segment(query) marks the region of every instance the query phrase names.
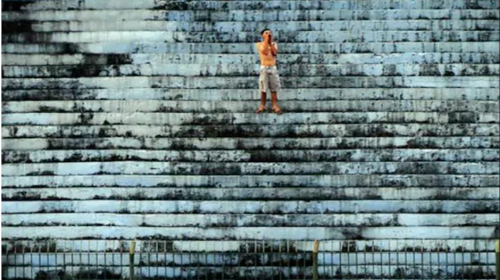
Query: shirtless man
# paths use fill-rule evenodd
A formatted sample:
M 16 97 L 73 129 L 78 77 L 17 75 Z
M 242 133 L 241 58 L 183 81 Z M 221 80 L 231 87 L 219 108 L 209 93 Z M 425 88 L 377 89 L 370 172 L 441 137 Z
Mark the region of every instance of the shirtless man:
M 281 88 L 279 76 L 276 64 L 276 58 L 278 50 L 277 43 L 272 41 L 272 34 L 269 29 L 265 29 L 261 32 L 262 42 L 257 43 L 257 48 L 261 61 L 259 83 L 259 88 L 261 95 L 261 103 L 256 112 L 259 113 L 263 112 L 266 108 L 267 91 L 271 90 L 272 111 L 277 114 L 282 114 L 282 111 L 277 104 L 277 91 Z

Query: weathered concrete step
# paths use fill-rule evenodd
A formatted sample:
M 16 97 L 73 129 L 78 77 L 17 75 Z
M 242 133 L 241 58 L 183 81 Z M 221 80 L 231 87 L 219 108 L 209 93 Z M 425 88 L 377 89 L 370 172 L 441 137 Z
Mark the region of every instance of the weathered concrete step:
M 457 175 L 453 174 L 439 175 L 428 174 L 424 175 L 409 174 L 405 175 L 392 174 L 368 175 L 361 174 L 351 175 L 286 175 L 282 176 L 276 175 L 247 176 L 243 175 L 191 175 L 187 176 L 181 175 L 166 176 L 114 175 L 80 176 L 39 176 L 17 177 L 2 177 L 2 188 L 28 188 L 33 187 L 46 189 L 56 187 L 142 187 L 148 189 L 158 187 L 183 187 L 187 188 L 200 187 L 229 188 L 278 188 L 287 187 L 310 188 L 319 187 L 323 188 L 342 187 L 384 187 L 388 186 L 406 188 L 413 187 L 444 187 L 448 185 L 456 187 L 498 187 L 499 175 Z
M 142 113 L 135 112 L 131 113 L 18 113 L 2 114 L 2 125 L 110 125 L 114 124 L 139 125 L 196 125 L 259 124 L 263 125 L 270 124 L 350 124 L 373 123 L 498 123 L 500 119 L 499 113 L 492 112 L 472 112 L 351 112 L 329 113 L 288 113 L 281 115 L 270 114 L 242 113 Z
M 334 277 L 357 280 L 364 279 L 375 279 L 388 280 L 403 277 L 410 280 L 417 279 L 437 279 L 445 277 L 449 279 L 489 279 L 494 280 L 495 274 L 495 265 L 472 264 L 455 264 L 448 260 L 447 265 L 427 264 L 428 258 L 423 258 L 423 253 L 416 253 L 415 258 L 418 262 L 408 262 L 414 257 L 408 257 L 399 261 L 394 260 L 390 265 L 370 264 L 365 263 L 358 265 L 354 259 L 349 266 L 337 258 L 335 262 L 318 265 L 318 278 L 323 279 L 336 279 Z M 292 253 L 293 257 L 297 256 L 297 260 L 286 261 L 277 259 L 275 263 L 261 266 L 252 264 L 248 265 L 242 265 L 253 257 L 260 260 L 261 256 L 250 253 L 245 256 L 238 256 L 243 263 L 239 266 L 235 265 L 209 266 L 191 264 L 192 270 L 177 265 L 165 266 L 156 264 L 149 266 L 137 266 L 135 271 L 141 278 L 148 279 L 162 278 L 169 279 L 187 279 L 194 277 L 201 279 L 226 279 L 230 280 L 237 279 L 258 279 L 267 280 L 279 278 L 284 280 L 299 279 L 311 279 L 313 274 L 310 262 L 311 254 Z M 23 267 L 12 267 L 6 268 L 6 279 L 16 279 L 13 275 L 26 275 L 26 279 L 36 279 L 37 275 L 57 274 L 58 271 L 64 271 L 64 277 L 87 277 L 84 275 L 112 275 L 116 277 L 130 278 L 127 266 L 117 266 L 99 265 L 94 267 L 86 266 L 81 267 L 75 264 L 73 266 Z M 341 263 L 346 268 L 339 271 L 338 267 Z M 222 259 L 233 256 L 217 256 Z M 207 278 L 214 275 L 219 278 Z M 207 255 L 202 255 L 198 258 L 203 258 Z M 212 254 L 211 258 L 218 258 Z M 470 263 L 475 263 L 473 258 Z M 405 267 L 411 265 L 411 269 Z M 50 273 L 44 272 L 49 269 Z M 267 259 L 267 255 L 262 257 Z M 422 259 L 422 264 L 418 263 Z
M 12 65 L 16 66 L 27 65 L 77 65 L 81 64 L 86 65 L 99 65 L 122 64 L 128 64 L 132 63 L 131 55 L 117 55 L 111 54 L 107 55 L 81 54 L 9 54 L 2 54 L 2 65 Z M 470 56 L 471 60 L 473 55 L 471 52 Z M 161 56 L 157 55 L 158 59 Z M 487 59 L 485 55 L 484 59 Z
M 21 54 L 25 53 L 38 54 L 73 54 L 77 53 L 100 54 L 132 54 L 137 53 L 188 54 L 250 54 L 255 53 L 255 45 L 244 43 L 225 44 L 221 43 L 175 43 L 177 44 L 158 42 L 122 42 L 120 43 L 62 43 L 30 44 L 26 43 L 22 44 L 6 43 L 2 43 L 2 53 L 6 53 Z M 372 53 L 434 53 L 438 52 L 445 53 L 498 53 L 500 42 L 491 42 L 400 42 L 396 44 L 385 42 L 387 43 L 347 43 L 280 43 L 279 50 L 280 55 L 285 54 L 320 54 L 331 53 L 335 54 Z
M 163 260 L 153 264 L 136 266 L 136 277 L 148 279 L 158 278 L 173 279 L 188 279 L 194 277 L 202 279 L 258 279 L 267 280 L 279 278 L 284 279 L 308 279 L 312 277 L 311 254 L 302 252 L 282 253 L 272 256 L 268 253 L 258 253 L 248 252 L 232 256 L 211 253 L 184 255 L 180 253 L 172 254 L 171 258 L 182 257 L 187 264 L 190 260 L 198 263 L 187 265 L 193 269 L 188 269 L 171 261 Z M 412 252 L 400 257 L 395 253 L 388 257 L 387 264 L 372 264 L 374 253 L 358 253 L 351 259 L 342 259 L 347 253 L 338 254 L 327 257 L 323 254 L 317 255 L 325 262 L 318 265 L 319 277 L 329 277 L 319 279 L 335 279 L 332 277 L 344 277 L 350 279 L 380 279 L 384 280 L 399 277 L 406 279 L 437 279 L 445 277 L 449 279 L 495 279 L 495 266 L 481 263 L 479 255 L 475 257 L 471 254 L 455 254 L 443 266 L 444 255 L 439 262 L 433 263 L 431 253 L 423 252 Z M 86 275 L 110 275 L 117 277 L 129 278 L 129 267 L 123 264 L 123 260 L 127 258 L 126 254 L 117 258 L 116 264 L 120 260 L 122 264 L 117 266 L 110 266 L 104 259 L 100 265 L 80 265 L 76 264 L 55 266 L 48 265 L 34 266 L 7 266 L 5 279 L 17 279 L 14 275 L 23 275 L 27 279 L 35 279 L 41 275 L 57 275 L 59 271 L 65 277 L 90 277 Z M 213 265 L 206 263 L 217 260 L 226 263 Z M 90 258 L 83 253 L 79 259 Z M 215 274 L 221 278 L 207 278 Z M 461 261 L 449 261 L 458 259 L 461 255 Z M 342 270 L 337 269 L 340 265 L 344 266 Z M 96 257 L 96 262 L 104 256 Z M 50 259 L 42 254 L 41 258 Z M 262 266 L 261 262 L 270 263 Z M 364 259 L 360 263 L 357 259 Z M 198 258 L 204 261 L 197 262 Z M 382 254 L 376 256 L 382 258 Z M 411 263 L 411 269 L 407 268 Z M 143 253 L 145 257 L 149 254 Z M 112 257 L 110 253 L 110 262 Z
M 198 64 L 207 65 L 234 64 L 258 64 L 259 61 L 254 54 L 220 54 L 216 55 L 196 54 L 163 54 L 155 53 L 143 54 L 137 53 L 117 55 L 111 54 L 106 55 L 90 54 L 4 54 L 2 56 L 2 66 L 12 65 L 16 66 L 29 65 L 107 65 L 130 64 L 149 64 L 153 62 L 160 64 Z M 442 53 L 428 52 L 426 53 L 406 53 L 384 54 L 314 54 L 310 55 L 284 54 L 279 54 L 279 64 L 381 64 L 429 64 L 494 64 L 500 62 L 498 52 L 486 53 Z
M 175 239 L 190 240 L 212 240 L 229 239 L 268 240 L 270 236 L 276 239 L 299 240 L 323 240 L 327 239 L 342 240 L 355 238 L 360 239 L 412 239 L 421 238 L 423 234 L 430 239 L 448 239 L 452 238 L 472 239 L 484 239 L 493 236 L 495 227 L 452 227 L 448 226 L 440 227 L 420 227 L 416 229 L 412 227 L 369 227 L 365 228 L 351 227 L 339 227 L 335 228 L 319 227 L 249 227 L 217 228 L 184 227 L 180 228 L 166 227 L 60 227 L 45 226 L 47 227 L 2 227 L 2 234 L 3 240 L 22 239 L 75 239 L 82 238 L 105 239 L 160 239 L 171 240 Z
M 56 1 L 52 0 L 40 2 L 16 3 L 16 1 L 8 0 L 4 3 L 4 10 L 11 11 L 23 11 L 68 10 L 129 10 L 146 9 L 176 11 L 197 10 L 286 10 L 317 10 L 358 9 L 364 10 L 377 9 L 488 9 L 495 9 L 499 8 L 499 2 L 490 0 L 483 0 L 471 2 L 464 0 L 457 0 L 433 1 L 419 0 L 407 2 L 396 2 L 388 0 L 368 1 L 364 2 L 338 1 L 320 1 L 316 0 L 300 1 L 192 1 L 177 1 L 173 2 L 165 1 L 144 0 L 137 3 L 133 2 L 125 3 L 119 0 L 109 0 L 105 2 L 93 0 L 75 1 Z
M 245 214 L 319 214 L 386 213 L 390 214 L 399 213 L 465 213 L 469 214 L 476 213 L 498 213 L 500 207 L 497 200 L 476 200 L 472 201 L 456 200 L 439 201 L 435 200 L 403 201 L 403 200 L 327 200 L 310 202 L 301 200 L 297 201 L 192 201 L 167 201 L 163 200 L 149 201 L 142 200 L 128 201 L 105 200 L 55 201 L 30 201 L 20 202 L 7 201 L 2 203 L 2 214 L 25 213 L 116 213 L 123 214 L 127 213 L 136 214 L 159 213 L 164 214 L 168 213 L 177 214 Z
M 74 139 L 70 138 L 62 139 L 55 138 L 7 139 L 2 139 L 2 150 L 16 150 L 65 149 L 121 149 L 182 150 L 210 150 L 214 149 L 227 150 L 241 149 L 250 150 L 259 150 L 282 149 L 288 150 L 299 149 L 315 149 L 319 150 L 340 149 L 389 149 L 394 148 L 437 149 L 496 148 L 500 147 L 500 140 L 498 136 L 488 137 L 465 137 L 379 137 L 319 138 L 280 138 L 278 142 L 275 138 L 253 138 L 249 137 L 239 138 L 171 138 L 135 138 L 123 137 Z
M 351 21 L 360 20 L 463 20 L 471 19 L 490 20 L 500 19 L 500 11 L 495 9 L 374 9 L 351 9 L 347 8 L 332 10 L 319 10 L 315 9 L 309 10 L 243 10 L 221 11 L 171 11 L 142 9 L 127 13 L 122 10 L 68 11 L 59 10 L 55 11 L 38 11 L 26 12 L 4 11 L 2 15 L 2 21 L 81 21 L 85 22 L 96 21 L 128 21 L 147 20 L 170 21 L 185 21 L 194 22 L 198 21 L 217 22 L 225 21 L 244 22 L 277 22 L 300 21 L 318 21 L 341 20 Z
M 228 21 L 206 22 L 138 20 L 132 21 L 52 21 L 47 22 L 31 21 L 2 22 L 3 32 L 7 33 L 24 31 L 45 32 L 71 32 L 94 31 L 159 31 L 182 32 L 254 32 L 268 28 L 272 30 L 289 31 L 331 31 L 335 30 L 344 31 L 350 30 L 355 31 L 378 31 L 407 30 L 422 31 L 457 30 L 455 31 L 466 30 L 476 31 L 485 30 L 499 30 L 498 21 L 489 19 L 483 20 L 474 19 L 458 20 L 448 20 L 373 20 L 351 21 L 302 21 L 272 22 L 268 23 L 262 22 L 240 22 Z
M 406 268 L 412 256 L 400 262 L 406 265 L 397 265 L 395 260 L 391 265 L 377 265 L 367 264 L 363 266 L 359 265 L 353 260 L 352 265 L 342 263 L 343 269 L 339 270 L 337 264 L 340 265 L 342 261 L 338 261 L 333 264 L 318 265 L 318 277 L 327 277 L 319 279 L 335 279 L 332 277 L 344 277 L 352 280 L 372 279 L 390 280 L 400 276 L 410 280 L 417 279 L 438 279 L 444 277 L 451 280 L 464 279 L 489 279 L 494 280 L 495 274 L 495 265 L 470 265 L 452 264 L 449 260 L 446 265 L 423 265 L 411 263 L 411 269 Z M 167 278 L 172 279 L 188 279 L 194 277 L 201 279 L 260 279 L 264 280 L 280 278 L 285 280 L 298 279 L 308 279 L 312 277 L 313 273 L 310 265 L 304 266 L 310 259 L 309 254 L 306 260 L 294 260 L 284 267 L 280 263 L 267 266 L 232 267 L 226 266 L 209 267 L 192 265 L 193 269 L 187 269 L 178 265 L 168 266 L 136 266 L 136 274 L 145 279 Z M 112 275 L 116 277 L 130 278 L 128 266 L 110 266 L 106 265 L 94 266 L 75 266 L 62 266 L 34 267 L 10 266 L 5 269 L 5 279 L 17 279 L 16 275 L 23 275 L 27 279 L 35 279 L 40 275 L 56 275 L 60 270 L 65 277 L 88 277 L 85 275 Z M 416 253 L 415 259 L 424 261 L 423 253 Z M 248 261 L 248 258 L 259 258 L 250 253 L 243 261 Z M 216 275 L 222 278 L 207 278 Z
M 349 240 L 322 240 L 318 249 L 319 253 L 340 253 L 344 254 L 355 253 L 365 253 L 369 254 L 382 253 L 422 253 L 429 256 L 441 253 L 459 253 L 465 256 L 472 253 L 493 253 L 495 248 L 495 239 L 455 239 L 429 240 L 418 238 L 416 239 L 405 239 Z M 151 248 L 158 252 L 170 253 L 193 252 L 201 253 L 212 252 L 216 253 L 227 252 L 255 253 L 255 249 L 262 253 L 262 245 L 273 252 L 296 253 L 310 252 L 313 247 L 313 241 L 307 240 L 289 240 L 269 239 L 265 241 L 251 240 L 206 240 L 202 241 L 190 240 L 164 240 L 155 239 L 151 240 L 136 240 L 136 253 L 150 252 Z M 2 241 L 2 247 L 8 255 L 15 253 L 20 254 L 19 246 L 26 248 L 25 253 L 35 251 L 44 254 L 68 252 L 96 253 L 129 252 L 131 240 L 104 240 L 100 239 L 78 240 L 59 239 L 45 240 L 27 239 L 29 240 Z M 398 214 L 399 216 L 412 214 Z M 460 257 L 455 260 L 460 261 Z
M 127 226 L 131 227 L 144 226 L 158 226 L 175 227 L 182 226 L 195 227 L 233 227 L 240 226 L 244 227 L 259 226 L 281 226 L 314 227 L 318 226 L 331 227 L 343 227 L 358 226 L 369 227 L 395 225 L 412 227 L 425 226 L 494 226 L 500 222 L 498 215 L 494 214 L 387 214 L 343 214 L 334 218 L 329 214 L 289 214 L 285 215 L 259 214 L 234 214 L 214 215 L 192 214 L 111 214 L 105 213 L 85 215 L 70 213 L 60 213 L 54 214 L 45 213 L 41 214 L 2 214 L 2 226 L 6 227 L 13 226 L 39 226 L 44 225 L 61 226 L 65 225 L 78 226 Z
M 257 89 L 169 89 L 147 88 L 120 88 L 116 89 L 64 89 L 50 90 L 44 89 L 2 90 L 2 101 L 20 101 L 35 100 L 39 101 L 60 100 L 69 100 L 74 101 L 83 100 L 156 100 L 197 101 L 224 101 L 219 104 L 231 101 L 257 101 L 261 98 Z M 466 101 L 479 100 L 490 100 L 499 101 L 500 93 L 497 88 L 461 88 L 459 95 L 456 88 L 301 88 L 286 88 L 286 94 L 279 94 L 279 101 L 313 101 L 354 100 L 358 101 L 363 100 L 434 100 L 438 101 L 447 100 L 462 100 Z
M 63 32 L 41 33 L 28 32 L 18 33 L 6 33 L 2 35 L 2 43 L 96 43 L 119 42 L 155 42 L 178 43 L 254 43 L 259 40 L 260 36 L 259 32 L 230 32 L 226 33 L 214 32 L 179 32 L 157 31 L 97 31 L 95 32 Z M 500 37 L 498 31 L 372 31 L 368 32 L 362 31 L 292 31 L 288 32 L 276 31 L 272 35 L 280 43 L 355 43 L 388 42 L 392 43 L 405 42 L 491 42 L 498 41 Z
M 155 138 L 178 137 L 184 138 L 191 137 L 258 137 L 294 137 L 298 138 L 311 137 L 317 138 L 322 137 L 377 137 L 432 136 L 436 137 L 447 136 L 500 136 L 500 127 L 496 124 L 359 124 L 305 125 L 228 125 L 200 126 L 160 126 L 138 125 L 125 125 L 68 126 L 2 126 L 2 139 L 11 138 L 87 138 L 112 137 Z
M 3 101 L 2 106 L 2 113 L 19 113 L 38 112 L 42 113 L 53 112 L 61 113 L 102 112 L 116 113 L 150 112 L 183 113 L 187 112 L 200 113 L 226 113 L 247 112 L 255 110 L 259 103 L 253 103 L 246 101 L 191 101 L 129 100 L 117 101 L 99 100 L 71 101 Z M 279 103 L 288 112 L 411 112 L 491 112 L 500 112 L 499 101 L 467 100 L 374 100 L 369 101 L 361 100 L 312 101 L 290 101 L 286 100 Z
M 343 277 L 355 280 L 367 279 L 366 277 L 373 279 L 390 280 L 396 277 L 412 280 L 422 279 L 417 277 L 425 277 L 424 279 L 438 279 L 444 277 L 451 280 L 468 279 L 463 277 L 476 277 L 472 279 L 483 279 L 494 280 L 495 274 L 495 266 L 477 265 L 468 266 L 456 265 L 427 265 L 411 264 L 412 269 L 406 269 L 403 275 L 402 271 L 408 262 L 404 266 L 392 265 L 383 266 L 377 265 L 367 265 L 362 269 L 354 264 L 345 266 L 347 267 L 341 270 L 330 264 L 318 266 L 318 277 L 327 277 L 322 279 L 335 279 L 330 277 Z M 313 274 L 311 266 L 303 266 L 308 261 L 298 260 L 292 265 L 285 267 L 279 265 L 247 268 L 209 267 L 200 267 L 190 270 L 177 266 L 140 266 L 136 268 L 136 274 L 145 279 L 152 279 L 170 277 L 167 279 L 188 279 L 194 277 L 202 279 L 260 279 L 264 280 L 280 278 L 285 280 L 298 279 L 310 279 Z M 101 266 L 93 268 L 76 266 L 42 267 L 6 267 L 5 279 L 17 279 L 14 275 L 25 275 L 26 279 L 36 279 L 37 275 L 47 275 L 46 269 L 52 269 L 52 274 L 56 275 L 58 271 L 66 271 L 65 277 L 76 277 L 76 271 L 84 270 L 77 277 L 87 277 L 84 275 L 112 275 L 116 277 L 130 278 L 128 266 L 117 267 Z M 220 278 L 206 278 L 217 274 Z M 420 253 L 415 258 L 422 260 Z M 87 274 L 86 269 L 92 271 Z
M 406 265 L 397 265 L 395 260 L 391 265 L 377 265 L 367 264 L 363 266 L 359 265 L 353 260 L 352 265 L 347 265 L 339 260 L 333 264 L 318 265 L 318 276 L 322 279 L 335 279 L 332 277 L 343 277 L 354 280 L 374 279 L 389 280 L 399 277 L 410 280 L 425 279 L 438 279 L 444 277 L 449 280 L 468 279 L 464 277 L 475 277 L 473 279 L 483 279 L 494 280 L 495 274 L 495 265 L 471 265 L 453 264 L 449 261 L 444 265 L 422 265 L 411 262 L 411 269 L 406 268 L 414 257 L 409 257 L 400 262 Z M 215 267 L 191 266 L 196 268 L 189 270 L 180 266 L 136 266 L 136 277 L 147 279 L 165 278 L 172 279 L 187 279 L 195 277 L 202 279 L 260 279 L 264 280 L 280 278 L 285 280 L 298 279 L 310 279 L 313 274 L 311 266 L 304 266 L 310 259 L 309 255 L 307 260 L 294 260 L 285 266 L 279 264 L 272 266 L 227 267 L 221 266 Z M 128 266 L 120 266 L 114 267 L 105 265 L 88 267 L 76 265 L 72 266 L 26 267 L 19 266 L 6 268 L 5 279 L 17 279 L 14 275 L 23 275 L 28 279 L 36 279 L 37 275 L 47 275 L 46 269 L 50 269 L 55 276 L 58 271 L 65 271 L 64 277 L 74 277 L 76 271 L 83 269 L 77 277 L 88 277 L 85 275 L 112 275 L 116 277 L 130 278 Z M 415 253 L 415 259 L 425 261 L 424 253 Z M 346 267 L 339 271 L 337 266 L 341 264 Z M 243 260 L 247 261 L 249 257 L 257 258 L 249 252 L 250 256 Z M 207 278 L 216 275 L 222 278 Z M 86 269 L 93 271 L 87 274 Z
M 131 161 L 105 162 L 76 162 L 54 163 L 4 164 L 2 176 L 26 176 L 49 175 L 98 175 L 102 174 L 113 175 L 127 174 L 132 175 L 198 175 L 202 174 L 225 175 L 265 175 L 274 174 L 278 175 L 291 174 L 317 175 L 322 174 L 499 174 L 500 166 L 495 162 L 482 162 L 478 163 L 458 162 L 345 162 L 320 163 L 316 162 L 298 163 L 285 162 L 237 163 L 224 163 L 212 162 L 208 163 L 188 162 L 140 162 L 129 160 Z
M 2 79 L 2 90 L 35 89 L 76 89 L 80 90 L 91 89 L 99 89 L 154 88 L 177 89 L 257 89 L 257 77 L 244 77 L 209 77 L 93 77 L 71 78 L 8 78 Z M 282 77 L 281 82 L 284 88 L 324 88 L 393 88 L 397 87 L 406 88 L 500 88 L 500 82 L 497 77 L 492 76 L 470 77 L 434 77 L 430 76 L 422 77 L 381 77 L 343 76 L 334 79 L 330 77 L 305 77 L 298 79 L 291 77 Z
M 305 253 L 277 254 L 274 258 L 274 264 L 270 253 L 262 254 L 249 253 L 236 256 L 229 256 L 206 253 L 195 257 L 191 255 L 179 253 L 173 255 L 195 262 L 197 258 L 205 260 L 186 265 L 195 269 L 188 269 L 171 261 L 163 260 L 159 263 L 136 266 L 136 277 L 148 279 L 162 278 L 169 279 L 188 279 L 194 277 L 202 279 L 258 279 L 267 280 L 279 278 L 288 280 L 295 279 L 310 279 L 313 274 L 310 263 L 311 255 Z M 437 279 L 445 277 L 449 279 L 495 279 L 495 264 L 483 264 L 478 257 L 462 257 L 462 262 L 447 261 L 446 266 L 442 264 L 443 260 L 448 258 L 443 255 L 440 262 L 433 263 L 427 253 L 412 253 L 399 257 L 394 252 L 387 264 L 376 264 L 369 260 L 373 254 L 366 254 L 358 253 L 356 257 L 351 259 L 339 257 L 327 257 L 319 253 L 318 258 L 328 259 L 329 262 L 318 264 L 318 274 L 321 279 L 335 279 L 332 277 L 344 277 L 348 279 L 376 279 L 389 280 L 399 276 L 405 279 Z M 80 265 L 76 264 L 55 266 L 47 265 L 33 267 L 7 266 L 5 279 L 18 279 L 13 275 L 23 275 L 27 279 L 36 279 L 38 275 L 56 274 L 60 271 L 65 277 L 85 277 L 85 275 L 112 275 L 116 277 L 129 278 L 129 267 L 125 265 L 111 266 L 102 260 L 101 265 Z M 223 264 L 213 265 L 205 264 L 210 259 L 228 260 Z M 260 263 L 256 265 L 252 264 L 248 267 L 248 260 L 253 258 Z M 128 254 L 118 257 L 116 261 L 128 258 Z M 261 259 L 271 263 L 268 265 L 260 265 Z M 450 255 L 449 259 L 458 259 L 457 254 Z M 221 278 L 207 278 L 214 275 Z M 337 269 L 342 264 L 343 270 Z M 405 268 L 411 264 L 412 269 Z M 163 266 L 166 262 L 169 266 Z M 364 257 L 363 261 L 357 262 Z M 408 260 L 419 260 L 414 262 Z
M 297 200 L 301 201 L 350 200 L 436 200 L 500 200 L 500 195 L 494 187 L 443 187 L 425 188 L 417 187 L 404 189 L 400 188 L 386 187 L 377 188 L 368 186 L 363 188 L 240 188 L 168 188 L 153 188 L 146 190 L 142 188 L 105 187 L 91 188 L 76 187 L 51 189 L 41 188 L 11 188 L 2 190 L 2 201 L 20 201 L 29 201 L 100 200 L 118 200 L 122 201 L 135 200 L 148 200 L 153 201 L 157 200 L 172 201 L 176 200 L 195 201 L 235 200 L 254 201 L 268 200 L 279 201 L 288 201 Z M 500 219 L 500 215 L 496 215 L 497 220 Z M 19 219 L 18 224 L 23 222 Z M 80 218 L 79 222 L 84 223 Z
M 65 162 L 89 162 L 120 161 L 132 160 L 136 161 L 187 162 L 336 162 L 340 161 L 345 162 L 415 162 L 436 161 L 459 162 L 500 161 L 500 151 L 495 149 L 395 149 L 378 151 L 374 150 L 345 150 L 278 150 L 268 151 L 222 150 L 200 151 L 162 151 L 140 150 L 73 150 L 19 151 L 2 151 L 2 163 L 42 163 Z
M 193 64 L 162 64 L 153 63 L 149 64 L 127 65 L 46 66 L 2 66 L 2 77 L 12 78 L 23 77 L 29 78 L 50 77 L 98 77 L 145 76 L 215 77 L 226 76 L 228 77 L 257 76 L 260 72 L 260 65 L 250 64 L 221 64 L 215 65 Z M 378 76 L 483 76 L 500 76 L 500 64 L 374 64 L 368 65 L 336 64 L 279 64 L 280 77 L 304 77 Z

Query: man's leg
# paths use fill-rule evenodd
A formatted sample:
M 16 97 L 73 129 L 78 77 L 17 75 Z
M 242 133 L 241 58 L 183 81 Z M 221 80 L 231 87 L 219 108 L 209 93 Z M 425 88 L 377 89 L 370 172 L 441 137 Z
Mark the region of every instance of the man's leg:
M 261 103 L 261 106 L 265 107 L 266 106 L 267 98 L 267 93 L 265 91 L 261 91 L 261 95 L 260 99 Z
M 277 91 L 281 89 L 281 85 L 278 72 L 276 69 L 269 78 L 269 82 L 271 90 L 272 110 L 274 113 L 278 114 L 282 114 L 282 110 L 280 108 L 277 103 Z
M 260 73 L 259 80 L 259 90 L 261 95 L 260 98 L 260 104 L 256 112 L 259 113 L 263 112 L 266 108 L 267 94 L 267 79 L 265 71 L 263 71 Z
M 278 105 L 277 102 L 277 92 L 273 92 L 271 93 L 272 105 L 272 110 L 277 114 L 282 114 L 282 110 L 281 109 Z

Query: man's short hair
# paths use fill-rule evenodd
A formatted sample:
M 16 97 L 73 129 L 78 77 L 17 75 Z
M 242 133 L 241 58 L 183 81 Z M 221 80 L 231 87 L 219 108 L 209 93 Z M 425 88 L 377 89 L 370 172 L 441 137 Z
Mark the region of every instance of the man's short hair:
M 266 28 L 261 31 L 261 36 L 262 36 L 264 32 L 268 31 L 272 31 L 271 30 Z

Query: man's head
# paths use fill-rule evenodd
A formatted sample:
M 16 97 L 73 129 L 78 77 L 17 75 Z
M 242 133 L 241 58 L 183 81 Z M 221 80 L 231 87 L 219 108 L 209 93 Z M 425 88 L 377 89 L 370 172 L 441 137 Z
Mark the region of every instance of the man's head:
M 266 28 L 267 29 L 265 29 L 261 31 L 261 35 L 263 39 L 264 40 L 268 40 L 272 37 L 272 33 L 271 30 L 270 30 Z

